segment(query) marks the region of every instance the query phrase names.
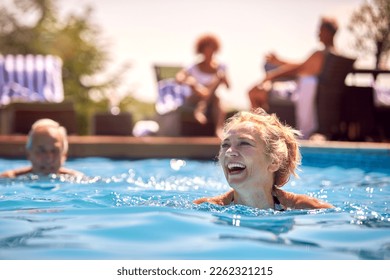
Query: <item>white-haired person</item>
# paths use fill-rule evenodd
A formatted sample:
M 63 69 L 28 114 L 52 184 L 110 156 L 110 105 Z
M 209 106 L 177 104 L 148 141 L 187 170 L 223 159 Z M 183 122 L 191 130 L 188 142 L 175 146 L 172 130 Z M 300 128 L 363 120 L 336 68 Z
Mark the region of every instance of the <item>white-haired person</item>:
M 0 177 L 6 177 L 11 178 L 30 173 L 39 175 L 60 174 L 66 174 L 76 176 L 82 176 L 82 173 L 74 170 L 68 169 L 63 166 L 67 158 L 68 148 L 67 130 L 57 122 L 50 119 L 40 119 L 33 124 L 29 133 L 26 145 L 26 153 L 27 159 L 31 162 L 31 166 L 24 167 L 19 169 L 11 170 L 6 171 L 0 174 Z
M 282 124 L 274 114 L 268 115 L 263 109 L 259 108 L 251 112 L 239 112 L 227 120 L 223 130 L 223 137 L 220 148 L 219 161 L 228 183 L 232 189 L 226 193 L 215 197 L 197 199 L 193 202 L 197 204 L 207 202 L 222 205 L 239 204 L 262 209 L 272 209 L 276 210 L 334 208 L 331 204 L 303 194 L 296 194 L 282 190 L 281 187 L 287 183 L 291 175 L 297 176 L 296 170 L 301 161 L 301 155 L 297 138 L 300 133 L 291 127 Z

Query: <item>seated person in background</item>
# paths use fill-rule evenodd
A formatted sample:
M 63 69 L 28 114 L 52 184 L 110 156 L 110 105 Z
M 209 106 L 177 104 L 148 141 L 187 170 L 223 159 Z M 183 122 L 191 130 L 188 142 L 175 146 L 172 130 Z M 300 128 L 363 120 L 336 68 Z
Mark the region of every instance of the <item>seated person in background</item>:
M 266 62 L 277 67 L 266 72 L 266 75 L 263 81 L 253 87 L 248 93 L 252 108 L 261 107 L 268 111 L 268 94 L 273 91 L 271 83 L 287 77 L 297 77 L 297 82 L 295 88 L 290 90 L 296 102 L 296 117 L 297 127 L 302 133 L 304 139 L 308 139 L 316 130 L 318 125 L 317 120 L 317 116 L 315 100 L 318 76 L 322 69 L 324 59 L 327 52 L 335 52 L 334 47 L 334 37 L 337 31 L 338 27 L 337 23 L 335 19 L 323 17 L 321 19 L 318 36 L 320 41 L 324 47 L 315 51 L 304 61 L 300 63 L 294 63 L 282 60 L 272 53 L 266 56 Z
M 197 54 L 201 54 L 202 58 L 199 62 L 179 71 L 176 76 L 176 83 L 188 85 L 191 89 L 191 94 L 186 98 L 184 106 L 194 107 L 194 116 L 197 121 L 203 124 L 212 121 L 216 126 L 216 135 L 219 135 L 225 119 L 225 113 L 221 107 L 219 98 L 216 94 L 217 88 L 222 84 L 229 88 L 229 83 L 226 74 L 226 67 L 218 62 L 216 60 L 214 55 L 219 51 L 220 47 L 219 41 L 215 36 L 206 34 L 198 38 L 195 48 Z
M 198 199 L 193 202 L 197 204 L 208 202 L 221 205 L 239 204 L 262 209 L 273 209 L 277 210 L 294 209 L 307 209 L 332 208 L 332 205 L 309 196 L 284 191 L 280 188 L 287 183 L 291 174 L 297 176 L 295 170 L 301 159 L 298 142 L 296 138 L 299 132 L 281 123 L 275 115 L 268 115 L 263 109 L 259 108 L 253 112 L 240 112 L 228 119 L 223 130 L 224 137 L 221 144 L 219 155 L 219 161 L 228 183 L 234 189 L 224 194 L 216 197 Z
M 30 173 L 39 175 L 60 174 L 66 174 L 74 176 L 82 176 L 83 174 L 77 171 L 68 169 L 62 167 L 65 162 L 67 157 L 68 147 L 67 133 L 65 128 L 58 123 L 50 119 L 40 119 L 33 124 L 29 133 L 26 145 L 27 159 L 31 162 L 31 166 L 13 170 L 6 171 L 0 174 L 0 177 L 4 177 L 13 178 L 17 176 Z

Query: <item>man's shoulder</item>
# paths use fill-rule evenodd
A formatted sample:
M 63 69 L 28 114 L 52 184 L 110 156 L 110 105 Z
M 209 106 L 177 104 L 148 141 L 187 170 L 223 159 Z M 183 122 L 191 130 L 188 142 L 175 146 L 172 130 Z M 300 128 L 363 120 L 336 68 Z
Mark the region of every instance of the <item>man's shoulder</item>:
M 60 174 L 75 176 L 83 176 L 85 175 L 81 172 L 76 170 L 70 169 L 63 167 L 61 167 L 59 171 Z
M 18 169 L 10 170 L 6 171 L 0 174 L 0 178 L 12 178 L 29 173 L 32 171 L 32 167 L 23 167 Z

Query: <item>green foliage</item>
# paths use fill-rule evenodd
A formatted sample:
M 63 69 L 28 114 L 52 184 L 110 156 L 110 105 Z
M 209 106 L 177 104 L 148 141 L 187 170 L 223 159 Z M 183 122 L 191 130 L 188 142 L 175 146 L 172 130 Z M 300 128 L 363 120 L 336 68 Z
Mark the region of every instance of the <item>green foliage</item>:
M 376 67 L 378 68 L 381 63 L 386 63 L 387 57 L 390 51 L 390 0 L 370 0 L 363 3 L 358 10 L 354 12 L 350 20 L 349 29 L 355 36 L 355 45 L 358 50 L 363 53 L 375 54 L 376 58 Z
M 149 120 L 154 118 L 156 114 L 155 107 L 154 103 L 148 103 L 142 102 L 130 96 L 126 96 L 122 101 L 119 107 L 120 107 L 121 111 L 125 111 L 133 113 L 132 114 L 134 123 L 140 120 L 149 119 Z
M 107 111 L 110 106 L 109 100 L 116 91 L 130 66 L 126 63 L 109 76 L 102 82 L 96 82 L 95 76 L 104 71 L 110 62 L 108 51 L 109 47 L 103 40 L 101 30 L 93 22 L 91 18 L 93 10 L 88 6 L 79 14 L 71 14 L 61 18 L 56 5 L 58 0 L 13 0 L 11 5 L 0 4 L 0 52 L 4 54 L 50 54 L 60 56 L 63 62 L 63 78 L 65 98 L 73 101 L 78 115 L 79 134 L 86 134 L 89 130 L 89 122 L 93 114 L 98 111 Z M 123 109 L 131 108 L 140 103 L 132 98 L 124 98 L 120 104 Z M 90 98 L 93 92 L 99 98 Z M 130 96 L 132 92 L 128 92 L 125 96 Z M 151 107 L 149 103 L 143 107 Z

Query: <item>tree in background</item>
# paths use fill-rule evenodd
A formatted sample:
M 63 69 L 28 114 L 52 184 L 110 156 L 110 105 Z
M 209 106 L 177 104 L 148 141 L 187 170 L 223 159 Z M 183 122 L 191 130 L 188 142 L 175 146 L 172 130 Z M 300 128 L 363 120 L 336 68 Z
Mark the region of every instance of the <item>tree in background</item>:
M 110 46 L 104 43 L 99 27 L 93 24 L 91 17 L 93 10 L 87 6 L 81 14 L 72 13 L 61 19 L 57 7 L 57 0 L 14 0 L 6 6 L 0 3 L 0 52 L 4 54 L 50 54 L 59 56 L 63 61 L 63 77 L 65 98 L 73 100 L 78 116 L 79 133 L 84 134 L 88 132 L 89 121 L 93 112 L 107 110 L 112 100 L 119 104 L 118 98 L 114 96 L 116 89 L 120 86 L 126 72 L 129 68 L 129 64 L 124 64 L 101 82 L 96 82 L 95 76 L 102 72 L 110 62 L 108 50 Z M 122 101 L 121 106 L 123 110 L 130 106 L 134 108 L 135 99 L 130 97 L 130 91 Z
M 376 58 L 376 68 L 380 68 L 380 66 L 386 64 L 390 50 L 390 0 L 369 0 L 371 1 L 366 1 L 352 14 L 348 28 L 355 36 L 355 44 L 358 50 L 364 53 L 374 53 Z

